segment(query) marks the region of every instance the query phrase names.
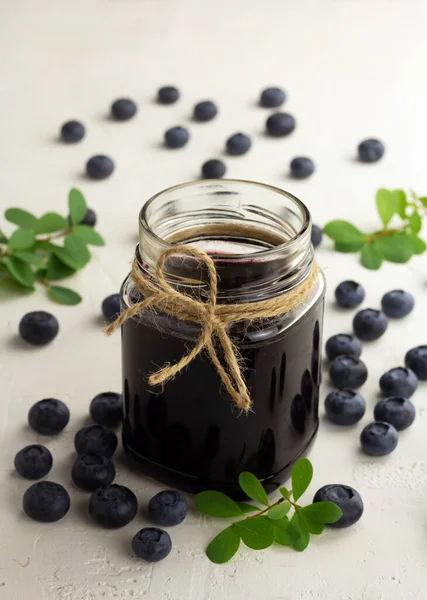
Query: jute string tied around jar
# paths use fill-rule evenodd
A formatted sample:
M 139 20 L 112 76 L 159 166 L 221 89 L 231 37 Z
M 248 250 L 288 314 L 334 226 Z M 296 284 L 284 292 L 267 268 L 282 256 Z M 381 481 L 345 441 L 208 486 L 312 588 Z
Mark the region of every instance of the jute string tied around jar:
M 303 302 L 315 285 L 319 268 L 315 262 L 309 275 L 302 283 L 285 294 L 266 300 L 248 303 L 217 304 L 218 278 L 214 261 L 207 253 L 194 247 L 185 245 L 176 245 L 163 253 L 159 258 L 156 269 L 156 283 L 151 283 L 141 272 L 136 258 L 132 266 L 132 276 L 134 284 L 144 299 L 126 308 L 115 321 L 104 330 L 109 336 L 126 321 L 149 307 L 179 319 L 199 324 L 201 328 L 201 333 L 194 347 L 175 364 L 167 364 L 149 376 L 150 385 L 163 384 L 172 378 L 188 365 L 205 348 L 228 393 L 238 408 L 246 412 L 251 408 L 251 400 L 242 373 L 242 359 L 228 332 L 228 327 L 232 324 L 243 321 L 248 322 L 280 316 L 290 311 Z M 206 302 L 191 297 L 175 289 L 166 281 L 164 267 L 166 260 L 174 254 L 186 254 L 197 258 L 207 266 L 209 278 L 209 297 Z

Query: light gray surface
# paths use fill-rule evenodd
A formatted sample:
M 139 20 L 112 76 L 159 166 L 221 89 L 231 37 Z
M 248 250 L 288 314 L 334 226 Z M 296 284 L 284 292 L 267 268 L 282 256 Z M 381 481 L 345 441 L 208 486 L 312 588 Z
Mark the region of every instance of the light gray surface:
M 54 306 L 40 290 L 30 298 L 1 298 L 2 321 L 0 353 L 2 390 L 0 406 L 1 442 L 0 599 L 62 600 L 141 599 L 190 600 L 245 599 L 406 600 L 424 598 L 426 579 L 426 498 L 427 485 L 425 384 L 413 398 L 419 414 L 413 428 L 401 434 L 397 451 L 387 459 L 369 459 L 358 450 L 359 427 L 344 431 L 326 424 L 322 415 L 320 435 L 312 457 L 315 469 L 313 491 L 325 483 L 342 482 L 357 487 L 367 506 L 363 520 L 346 532 L 333 531 L 315 539 L 303 555 L 279 548 L 257 553 L 246 549 L 227 566 L 213 566 L 204 555 L 204 547 L 219 526 L 192 514 L 184 525 L 171 531 L 175 548 L 167 560 L 153 567 L 132 558 L 129 546 L 132 535 L 147 522 L 142 514 L 123 530 L 108 532 L 94 527 L 86 518 L 86 495 L 70 486 L 73 435 L 85 419 L 90 398 L 100 391 L 120 388 L 120 335 L 105 340 L 98 320 L 102 298 L 117 290 L 132 257 L 140 205 L 153 193 L 169 185 L 196 178 L 203 160 L 221 155 L 226 136 L 240 129 L 253 135 L 253 149 L 246 157 L 227 159 L 230 176 L 255 179 L 286 188 L 305 201 L 320 224 L 337 217 L 353 219 L 366 229 L 377 227 L 372 201 L 377 187 L 411 187 L 426 195 L 426 35 L 427 6 L 423 0 L 329 0 L 293 1 L 218 0 L 211 2 L 180 0 L 55 0 L 3 0 L 0 5 L 1 105 L 0 181 L 1 207 L 20 206 L 39 212 L 65 209 L 67 190 L 78 185 L 99 215 L 99 229 L 109 242 L 105 249 L 95 250 L 93 263 L 72 282 L 85 298 L 78 308 Z M 392 323 L 384 339 L 363 349 L 371 375 L 364 389 L 368 404 L 367 423 L 377 396 L 377 379 L 385 369 L 399 365 L 407 348 L 427 342 L 425 257 L 416 258 L 407 266 L 386 265 L 379 273 L 362 270 L 354 256 L 333 254 L 327 241 L 318 256 L 329 282 L 325 335 L 348 330 L 351 316 L 332 307 L 334 285 L 348 275 L 361 281 L 368 290 L 365 306 L 377 306 L 383 292 L 396 287 L 409 288 L 417 297 L 416 311 L 403 322 Z M 30 522 L 21 512 L 21 497 L 28 484 L 12 472 L 13 458 L 19 448 L 38 439 L 25 425 L 28 408 L 41 397 L 57 396 L 68 403 L 72 412 L 71 424 L 59 438 L 45 440 L 56 461 L 50 478 L 69 486 L 73 506 L 65 519 L 51 526 Z M 270 140 L 261 133 L 268 112 L 255 106 L 260 89 L 267 84 L 281 84 L 290 92 L 286 109 L 297 117 L 297 129 L 290 139 Z M 15 339 L 20 316 L 32 309 L 51 309 L 60 319 L 61 333 L 50 347 L 32 350 Z M 116 174 L 107 182 L 93 183 L 82 178 L 83 163 L 94 153 L 109 153 L 117 163 Z M 354 162 L 355 147 L 361 138 L 378 135 L 387 145 L 385 160 L 368 167 Z M 112 123 L 105 117 L 112 99 L 129 95 L 140 104 L 137 118 L 128 123 Z M 286 165 L 295 154 L 311 154 L 319 171 L 307 182 L 292 182 L 286 175 Z M 61 122 L 79 117 L 89 130 L 82 144 L 64 147 L 55 140 Z M 169 152 L 159 147 L 164 129 L 179 123 L 191 127 L 191 142 L 182 150 Z M 220 115 L 213 123 L 193 124 L 188 120 L 194 102 L 211 97 L 219 103 Z M 118 480 L 135 490 L 143 506 L 159 486 L 128 472 L 119 462 Z M 156 88 L 174 82 L 182 91 L 182 101 L 170 108 L 153 103 Z

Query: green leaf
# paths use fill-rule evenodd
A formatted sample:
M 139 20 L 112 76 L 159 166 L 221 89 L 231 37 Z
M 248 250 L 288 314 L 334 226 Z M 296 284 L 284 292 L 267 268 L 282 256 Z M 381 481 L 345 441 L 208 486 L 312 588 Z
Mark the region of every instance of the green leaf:
M 0 231 L 0 243 L 7 243 L 8 241 L 8 239 L 2 231 Z
M 376 203 L 378 212 L 381 219 L 385 227 L 387 226 L 393 216 L 398 210 L 398 202 L 396 197 L 393 191 L 384 189 L 378 189 L 376 196 Z
M 409 226 L 413 234 L 417 234 L 421 231 L 422 225 L 422 221 L 421 217 L 418 212 L 418 211 L 414 210 L 414 212 L 410 215 L 409 220 Z
M 83 195 L 80 191 L 75 188 L 70 190 L 68 198 L 69 204 L 69 212 L 72 223 L 75 225 L 79 224 L 87 214 L 88 208 L 85 199 Z
M 89 262 L 91 257 L 90 253 L 85 244 L 77 234 L 71 232 L 64 241 L 64 248 L 70 259 L 81 268 Z
M 379 238 L 376 242 L 383 254 L 385 259 L 394 263 L 404 263 L 408 262 L 413 254 L 412 243 L 407 240 L 407 234 L 403 232 L 401 233 L 397 233 Z
M 311 462 L 306 458 L 300 458 L 294 465 L 292 469 L 292 487 L 293 495 L 296 502 L 300 498 L 308 487 L 312 479 L 313 473 L 313 468 Z
M 353 253 L 358 251 L 364 246 L 365 240 L 364 238 L 360 238 L 359 240 L 351 242 L 335 242 L 335 250 L 339 252 L 346 253 Z
M 380 247 L 375 240 L 374 242 L 367 243 L 363 246 L 361 254 L 361 261 L 362 265 L 369 269 L 373 270 L 377 270 L 380 268 L 383 261 L 383 253 Z
M 46 252 L 52 252 L 61 262 L 67 266 L 74 272 L 82 268 L 81 264 L 74 260 L 72 258 L 69 254 L 64 247 L 57 246 L 52 244 L 49 245 L 53 247 L 50 249 L 46 248 Z M 59 277 L 60 279 L 64 277 Z M 56 276 L 55 279 L 58 279 Z
M 38 221 L 35 229 L 38 234 L 43 234 L 52 233 L 58 231 L 66 230 L 69 225 L 66 219 L 59 214 L 54 212 L 50 212 L 43 215 Z
M 13 279 L 17 282 L 22 286 L 28 288 L 32 288 L 35 281 L 35 276 L 29 264 L 13 256 L 7 256 L 5 263 L 6 267 Z
M 292 546 L 300 539 L 301 535 L 299 528 L 289 521 L 287 517 L 285 517 L 280 520 L 275 520 L 271 521 L 274 529 L 274 541 L 278 544 L 284 546 Z
M 324 528 L 324 524 L 312 518 L 309 513 L 306 513 L 304 508 L 302 508 L 299 512 L 299 513 L 304 519 L 306 523 L 309 533 L 317 535 L 319 535 L 323 532 Z
M 71 276 L 76 272 L 77 268 L 72 268 L 67 264 L 63 262 L 57 255 L 52 253 L 49 257 L 47 264 L 47 270 L 45 276 L 47 280 L 55 281 L 63 279 Z
M 199 511 L 207 515 L 219 518 L 229 518 L 238 516 L 240 517 L 244 514 L 237 504 L 230 498 L 221 492 L 215 491 L 203 491 L 195 496 L 195 504 Z
M 97 246 L 104 246 L 105 244 L 104 240 L 92 227 L 85 225 L 78 225 L 74 227 L 74 233 L 80 237 L 86 244 Z
M 280 487 L 279 490 L 282 496 L 288 500 L 289 500 L 291 495 L 290 491 L 286 488 L 284 487 Z
M 22 228 L 33 230 L 35 230 L 38 222 L 37 218 L 29 212 L 18 208 L 8 208 L 5 213 L 5 218 L 10 222 Z
M 13 256 L 31 265 L 38 267 L 43 267 L 45 263 L 44 259 L 35 253 L 22 250 L 23 251 L 14 251 Z
M 241 472 L 238 479 L 241 488 L 246 495 L 253 500 L 262 504 L 269 507 L 269 501 L 266 493 L 262 485 L 258 480 L 252 473 L 248 472 Z
M 310 535 L 308 531 L 301 533 L 301 536 L 297 542 L 293 545 L 293 549 L 299 552 L 300 552 L 304 551 L 307 547 L 309 543 L 310 539 Z
M 82 297 L 78 293 L 71 289 L 65 287 L 57 286 L 49 286 L 48 291 L 50 297 L 55 301 L 61 304 L 70 306 L 79 304 L 82 300 Z
M 321 523 L 333 523 L 339 520 L 342 516 L 342 511 L 335 503 L 327 501 L 322 502 L 317 502 L 304 507 L 304 514 Z
M 414 234 L 407 234 L 407 239 L 411 246 L 413 254 L 419 255 L 425 252 L 427 248 L 427 246 L 423 239 Z
M 207 548 L 206 553 L 208 557 L 213 563 L 222 564 L 230 560 L 237 552 L 240 544 L 240 537 L 235 528 L 231 525 L 216 536 L 210 543 Z
M 341 220 L 335 220 L 327 224 L 324 228 L 324 233 L 337 243 L 343 245 L 360 244 L 360 248 L 362 246 L 366 236 L 355 227 L 355 226 L 348 222 Z
M 254 550 L 260 550 L 269 547 L 274 541 L 274 529 L 270 520 L 264 517 L 256 517 L 254 518 L 248 518 L 233 524 L 245 545 Z
M 417 199 L 419 199 L 419 200 L 423 205 L 423 206 L 427 208 L 427 197 L 421 197 Z
M 301 552 L 305 550 L 309 543 L 310 536 L 307 524 L 300 510 L 295 512 L 291 520 L 291 524 L 295 526 L 300 532 L 300 536 L 298 540 L 294 543 L 292 547 L 297 551 Z
M 14 250 L 24 250 L 30 248 L 34 245 L 35 241 L 35 236 L 34 231 L 29 229 L 21 228 L 15 231 L 10 238 L 8 244 L 9 249 Z
M 285 515 L 286 516 L 289 511 L 292 505 L 288 502 L 284 503 L 283 503 L 276 505 L 269 509 L 268 514 L 268 518 L 274 520 L 282 519 Z
M 237 506 L 241 509 L 242 513 L 250 513 L 261 510 L 259 508 L 259 507 L 252 505 L 248 503 L 238 502 L 236 502 Z
M 406 214 L 407 200 L 406 193 L 402 190 L 397 189 L 392 192 L 395 197 L 396 207 L 396 211 L 402 219 L 406 219 Z

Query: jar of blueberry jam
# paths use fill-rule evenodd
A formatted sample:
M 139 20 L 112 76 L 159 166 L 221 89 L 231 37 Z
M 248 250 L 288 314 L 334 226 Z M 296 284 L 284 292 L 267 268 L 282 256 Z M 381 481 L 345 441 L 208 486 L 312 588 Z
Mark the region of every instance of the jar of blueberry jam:
M 201 325 L 179 319 L 153 309 L 145 310 L 122 324 L 122 345 L 124 396 L 123 442 L 125 450 L 143 472 L 168 485 L 195 493 L 204 489 L 216 489 L 237 497 L 238 493 L 237 477 L 241 471 L 252 471 L 270 493 L 286 479 L 294 462 L 308 451 L 317 433 L 322 329 L 325 283 L 320 270 L 309 292 L 297 307 L 281 316 L 254 322 L 244 321 L 232 325 L 228 332 L 243 358 L 243 376 L 250 395 L 251 407 L 247 413 L 242 412 L 229 397 L 207 352 L 202 352 L 172 379 L 162 385 L 150 386 L 148 376 L 166 364 L 175 364 L 194 345 L 201 331 Z M 154 282 L 158 258 L 172 245 L 185 244 L 203 250 L 214 260 L 218 281 L 217 303 L 221 304 L 258 302 L 286 294 L 306 280 L 313 266 L 310 213 L 304 204 L 292 195 L 274 187 L 248 181 L 211 180 L 175 186 L 154 196 L 142 208 L 139 219 L 139 243 L 136 256 L 142 277 Z M 164 270 L 168 282 L 186 295 L 208 296 L 207 266 L 193 256 L 175 254 L 167 259 Z M 125 281 L 121 289 L 122 310 L 142 299 L 131 275 Z

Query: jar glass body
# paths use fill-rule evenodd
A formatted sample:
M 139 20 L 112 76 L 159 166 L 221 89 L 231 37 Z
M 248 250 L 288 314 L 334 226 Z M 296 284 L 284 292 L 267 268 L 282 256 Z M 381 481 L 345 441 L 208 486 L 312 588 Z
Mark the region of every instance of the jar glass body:
M 235 497 L 239 495 L 237 477 L 242 470 L 253 472 L 270 492 L 286 479 L 294 462 L 307 452 L 317 433 L 323 310 L 325 283 L 320 271 L 316 283 L 298 307 L 282 316 L 253 323 L 243 321 L 231 326 L 229 332 L 243 359 L 243 374 L 253 404 L 247 415 L 237 409 L 225 392 L 219 376 L 207 353 L 202 352 L 182 371 L 162 386 L 151 387 L 148 382 L 149 375 L 166 364 L 174 364 L 192 347 L 200 334 L 201 326 L 150 309 L 125 322 L 122 327 L 122 357 L 124 401 L 123 443 L 125 449 L 143 472 L 171 486 L 194 492 L 206 489 L 218 489 Z M 206 251 L 214 260 L 218 276 L 218 302 L 237 304 L 265 300 L 288 292 L 304 281 L 312 269 L 313 256 L 310 215 L 302 203 L 284 191 L 257 183 L 229 180 L 211 181 L 179 185 L 153 197 L 140 213 L 140 242 L 135 254 L 142 274 L 154 282 L 157 259 L 171 244 L 184 243 Z M 191 256 L 177 255 L 169 258 L 165 265 L 167 280 L 180 291 L 205 301 L 210 291 L 205 266 Z M 130 275 L 121 287 L 122 307 L 127 307 L 141 298 Z

